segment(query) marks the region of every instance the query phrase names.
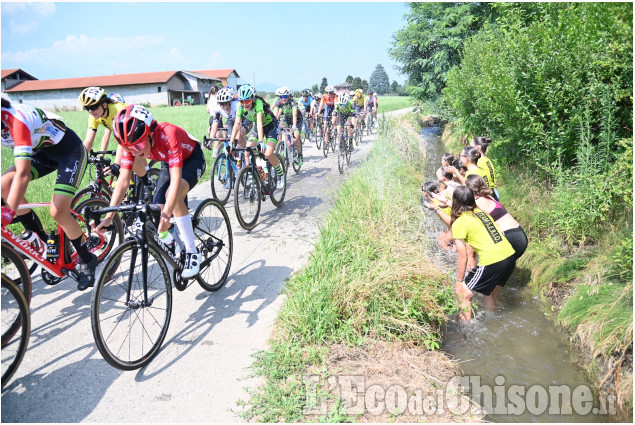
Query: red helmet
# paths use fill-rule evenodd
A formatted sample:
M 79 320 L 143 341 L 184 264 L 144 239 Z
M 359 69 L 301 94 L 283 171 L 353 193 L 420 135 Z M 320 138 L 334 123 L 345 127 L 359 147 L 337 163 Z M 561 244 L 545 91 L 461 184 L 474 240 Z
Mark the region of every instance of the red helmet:
M 142 106 L 138 105 L 130 105 L 118 112 L 113 121 L 113 131 L 116 141 L 121 145 L 125 147 L 134 145 L 142 141 L 150 134 L 151 128 L 156 122 L 150 112 Z

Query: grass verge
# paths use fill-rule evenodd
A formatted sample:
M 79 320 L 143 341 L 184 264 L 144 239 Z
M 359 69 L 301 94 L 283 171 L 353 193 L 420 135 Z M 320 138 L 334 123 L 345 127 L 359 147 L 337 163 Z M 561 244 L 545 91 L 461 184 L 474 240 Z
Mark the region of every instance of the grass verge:
M 264 378 L 264 384 L 251 392 L 242 417 L 260 422 L 329 421 L 411 421 L 425 418 L 410 415 L 411 411 L 386 411 L 376 415 L 365 413 L 350 415 L 350 402 L 338 392 L 337 373 L 359 373 L 370 382 L 378 382 L 386 390 L 396 378 L 407 389 L 428 388 L 433 393 L 436 383 L 429 376 L 449 376 L 456 372 L 456 366 L 435 349 L 439 347 L 442 325 L 455 307 L 455 297 L 451 286 L 444 284 L 446 274 L 432 266 L 433 262 L 426 259 L 426 244 L 431 243 L 420 230 L 420 200 L 411 194 L 418 193 L 421 158 L 418 135 L 413 117 L 398 120 L 380 119 L 378 140 L 366 160 L 341 186 L 305 268 L 292 276 L 284 288 L 285 302 L 279 313 L 269 350 L 257 353 L 253 367 L 254 375 Z M 330 399 L 329 408 L 309 415 L 306 409 L 310 407 L 305 379 L 306 374 L 317 377 L 315 392 L 317 397 Z M 408 371 L 408 384 L 389 374 L 397 357 L 403 364 L 403 372 Z M 479 416 L 446 414 L 445 420 L 478 420 Z M 385 365 L 372 377 L 365 372 L 380 364 Z M 338 360 L 352 358 L 355 370 Z

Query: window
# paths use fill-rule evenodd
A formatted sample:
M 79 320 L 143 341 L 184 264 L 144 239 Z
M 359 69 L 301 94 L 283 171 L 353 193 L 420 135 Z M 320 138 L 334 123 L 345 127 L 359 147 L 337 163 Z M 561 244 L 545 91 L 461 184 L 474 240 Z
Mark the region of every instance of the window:
M 161 93 L 162 92 L 162 88 L 160 85 L 158 88 L 158 93 Z

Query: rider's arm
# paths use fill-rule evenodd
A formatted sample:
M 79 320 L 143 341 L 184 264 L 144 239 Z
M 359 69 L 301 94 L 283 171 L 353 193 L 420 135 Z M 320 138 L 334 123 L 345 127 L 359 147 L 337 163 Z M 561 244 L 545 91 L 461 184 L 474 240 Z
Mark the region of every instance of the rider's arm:
M 112 131 L 106 128 L 104 132 L 104 135 L 102 139 L 101 146 L 101 151 L 104 151 L 108 149 L 108 147 L 110 136 Z
M 297 127 L 297 118 L 298 108 L 296 107 L 295 106 L 292 110 L 293 120 L 293 124 L 292 122 L 293 127 Z
M 83 143 L 85 147 L 87 152 L 90 152 L 93 146 L 96 135 L 96 130 L 91 129 L 93 128 L 88 128 L 87 133 L 86 131 L 86 136 Z
M 179 190 L 182 178 L 182 167 L 169 167 L 170 183 L 166 193 L 166 201 L 161 214 L 161 220 L 157 230 L 159 233 L 167 230 L 169 226 L 169 220 L 179 199 Z
M 264 139 L 263 120 L 262 112 L 257 113 L 257 120 L 258 140 L 267 143 Z M 234 128 L 238 127 L 240 126 L 234 126 Z
M 31 159 L 20 159 L 15 161 L 16 172 L 11 184 L 11 187 L 8 195 L 6 199 L 7 206 L 16 212 L 26 192 L 30 179 L 31 163 Z

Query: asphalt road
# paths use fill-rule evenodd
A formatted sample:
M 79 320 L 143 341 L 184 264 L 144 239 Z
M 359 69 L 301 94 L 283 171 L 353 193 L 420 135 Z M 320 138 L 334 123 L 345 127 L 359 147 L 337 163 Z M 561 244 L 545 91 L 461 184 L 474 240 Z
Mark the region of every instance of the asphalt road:
M 74 281 L 68 279 L 55 286 L 46 286 L 36 275 L 31 306 L 32 332 L 27 353 L 12 380 L 1 393 L 1 422 L 241 422 L 237 401 L 249 399 L 244 387 L 255 388 L 259 382 L 256 378 L 248 378 L 253 353 L 265 348 L 283 298 L 280 293 L 285 280 L 304 265 L 337 189 L 346 176 L 338 173 L 336 156 L 331 153 L 326 159 L 311 141 L 304 144 L 305 163 L 299 175 L 290 172 L 286 197 L 282 206 L 276 209 L 268 199 L 264 204 L 257 226 L 249 232 L 242 229 L 236 220 L 232 197 L 226 206 L 231 220 L 234 240 L 233 262 L 227 284 L 218 292 L 208 293 L 195 284 L 183 292 L 174 291 L 172 319 L 162 350 L 149 365 L 137 371 L 125 372 L 113 368 L 102 358 L 95 345 L 91 329 L 90 312 L 90 291 L 78 292 Z M 355 167 L 368 154 L 376 135 L 364 137 L 352 157 L 351 167 Z M 210 195 L 209 181 L 199 184 L 190 194 L 191 208 Z

